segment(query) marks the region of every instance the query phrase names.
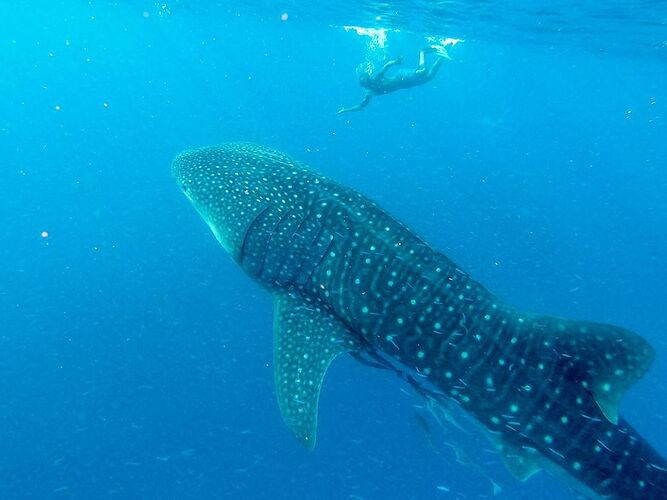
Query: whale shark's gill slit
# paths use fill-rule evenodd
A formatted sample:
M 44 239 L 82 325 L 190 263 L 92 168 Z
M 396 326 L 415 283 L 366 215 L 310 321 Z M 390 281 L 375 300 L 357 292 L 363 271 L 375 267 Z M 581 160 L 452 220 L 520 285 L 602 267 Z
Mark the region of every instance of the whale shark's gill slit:
M 290 228 L 292 235 L 286 236 L 286 240 L 293 243 L 285 246 L 285 252 L 281 258 L 280 264 L 278 267 L 278 273 L 274 280 L 275 284 L 282 287 L 287 287 L 291 285 L 294 277 L 295 270 L 299 258 L 298 249 L 294 241 L 294 230 Z
M 314 213 L 309 216 L 309 221 L 307 227 L 309 232 L 314 230 L 314 235 L 305 246 L 304 251 L 304 258 L 295 275 L 295 282 L 297 286 L 302 287 L 306 286 L 331 248 L 333 237 L 331 231 L 327 230 L 322 222 L 325 217 L 321 214 Z
M 295 282 L 298 271 L 302 264 L 305 250 L 302 238 L 300 238 L 299 231 L 303 225 L 305 218 L 300 214 L 293 214 L 291 219 L 286 226 L 283 236 L 285 240 L 284 247 L 285 251 L 279 273 L 276 279 L 276 284 L 283 286 L 291 285 Z
M 274 284 L 280 286 L 280 277 L 285 264 L 285 260 L 289 257 L 289 253 L 285 247 L 285 242 L 289 239 L 286 235 L 290 227 L 290 221 L 293 215 L 293 209 L 288 209 L 280 218 L 276 226 L 270 235 L 267 245 L 267 251 L 265 254 L 265 264 L 268 263 L 268 267 L 264 269 L 270 274 L 264 274 L 263 277 L 266 281 Z
M 317 249 L 317 243 L 324 230 L 323 226 L 317 223 L 317 219 L 311 216 L 304 219 L 294 236 L 300 241 L 303 250 L 300 261 L 294 272 L 294 283 L 301 288 L 305 285 L 316 267 L 321 260 L 317 255 L 313 255 L 313 249 Z
M 272 243 L 276 235 L 280 236 L 281 224 L 285 218 L 289 216 L 291 209 L 287 210 L 288 211 L 276 214 L 279 216 L 272 229 L 268 233 L 266 240 L 262 242 L 262 250 L 263 252 L 261 262 L 258 271 L 258 275 L 260 278 L 269 282 L 276 282 L 273 278 L 275 273 L 271 266 L 276 264 L 269 259 L 274 256 L 281 247 L 279 242 L 275 246 Z M 260 238 L 266 235 L 263 232 L 260 236 Z
M 271 204 L 266 204 L 262 209 L 258 210 L 255 216 L 247 227 L 242 240 L 241 246 L 239 252 L 239 262 L 241 266 L 245 267 L 246 262 L 246 251 L 248 244 L 249 239 L 258 222 L 265 214 L 271 208 Z
M 329 253 L 334 243 L 334 237 L 331 233 L 323 231 L 322 235 L 326 234 L 323 241 L 319 241 L 316 243 L 316 247 L 322 248 L 321 252 L 318 252 L 319 256 L 315 260 L 311 269 L 305 280 L 305 283 L 308 283 L 312 278 L 327 254 Z
M 239 253 L 239 259 L 242 266 L 249 274 L 257 278 L 261 278 L 262 268 L 266 257 L 267 247 L 267 240 L 276 223 L 279 215 L 271 204 L 263 208 L 253 219 L 247 227 L 243 241 L 241 243 Z
M 302 248 L 301 259 L 294 271 L 294 282 L 298 287 L 302 287 L 307 282 L 307 277 L 304 278 L 304 269 L 309 269 L 307 266 L 312 259 L 310 257 L 310 251 L 313 247 L 316 240 L 323 229 L 321 225 L 319 225 L 314 221 L 312 216 L 308 217 L 304 217 L 293 235 L 295 245 L 300 242 Z M 307 276 L 309 272 L 305 271 Z

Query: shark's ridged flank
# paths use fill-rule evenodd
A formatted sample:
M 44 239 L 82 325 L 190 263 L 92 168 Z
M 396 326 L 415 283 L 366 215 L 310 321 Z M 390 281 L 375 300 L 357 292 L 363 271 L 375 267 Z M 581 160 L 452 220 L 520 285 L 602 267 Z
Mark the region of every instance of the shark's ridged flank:
M 249 275 L 272 293 L 275 302 L 274 363 L 276 389 L 283 418 L 297 438 L 311 449 L 315 443 L 318 398 L 323 378 L 331 361 L 342 352 L 369 353 L 378 363 L 414 376 L 426 393 L 455 401 L 486 428 L 489 435 L 510 470 L 523 480 L 545 466 L 553 466 L 569 474 L 590 493 L 611 498 L 663 499 L 667 497 L 667 463 L 617 412 L 622 393 L 645 373 L 655 356 L 652 347 L 635 333 L 614 326 L 522 313 L 498 299 L 449 260 L 361 194 L 331 181 L 280 152 L 250 144 L 228 144 L 184 152 L 173 161 L 173 176 L 224 247 Z

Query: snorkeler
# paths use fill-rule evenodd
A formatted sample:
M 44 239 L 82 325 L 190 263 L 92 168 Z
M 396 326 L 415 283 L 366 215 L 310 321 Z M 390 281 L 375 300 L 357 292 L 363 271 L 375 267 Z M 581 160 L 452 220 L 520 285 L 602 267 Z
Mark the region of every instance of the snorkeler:
M 431 80 L 435 76 L 441 65 L 446 54 L 434 49 L 434 46 L 420 51 L 418 68 L 414 70 L 402 70 L 393 75 L 387 76 L 386 73 L 391 67 L 402 63 L 401 57 L 386 62 L 380 70 L 374 74 L 368 69 L 359 75 L 359 82 L 367 91 L 362 101 L 358 104 L 347 108 L 343 107 L 336 114 L 361 110 L 367 106 L 374 95 L 388 94 L 397 90 L 413 87 L 423 84 Z M 426 51 L 436 51 L 437 58 L 429 68 L 426 64 Z

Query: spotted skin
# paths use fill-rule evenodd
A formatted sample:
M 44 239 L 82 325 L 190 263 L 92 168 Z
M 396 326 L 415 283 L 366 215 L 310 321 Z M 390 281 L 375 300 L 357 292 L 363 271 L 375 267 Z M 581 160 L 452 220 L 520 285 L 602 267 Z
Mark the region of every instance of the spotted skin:
M 656 499 L 667 496 L 667 463 L 616 411 L 623 392 L 646 372 L 655 354 L 649 344 L 631 331 L 612 326 L 523 313 L 499 300 L 444 256 L 360 193 L 339 185 L 280 152 L 252 144 L 234 143 L 184 152 L 174 160 L 172 170 L 177 182 L 226 250 L 248 274 L 273 294 L 275 300 L 274 353 L 276 389 L 283 419 L 298 439 L 311 449 L 315 444 L 318 399 L 322 380 L 331 361 L 342 352 L 368 350 L 409 373 L 440 396 L 451 398 L 483 425 L 510 470 L 523 480 L 544 467 L 564 471 L 588 492 L 602 497 Z

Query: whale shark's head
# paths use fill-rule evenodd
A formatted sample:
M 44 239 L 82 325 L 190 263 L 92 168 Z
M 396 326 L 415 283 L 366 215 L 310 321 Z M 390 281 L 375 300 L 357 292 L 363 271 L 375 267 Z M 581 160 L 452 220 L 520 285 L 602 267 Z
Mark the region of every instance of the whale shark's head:
M 185 151 L 175 158 L 172 165 L 172 173 L 179 186 L 211 229 L 220 243 L 233 257 L 238 258 L 248 228 L 260 212 L 270 207 L 279 211 L 288 210 L 306 203 L 319 181 L 316 173 L 279 152 L 253 144 L 239 143 L 231 143 L 216 147 L 209 147 Z

